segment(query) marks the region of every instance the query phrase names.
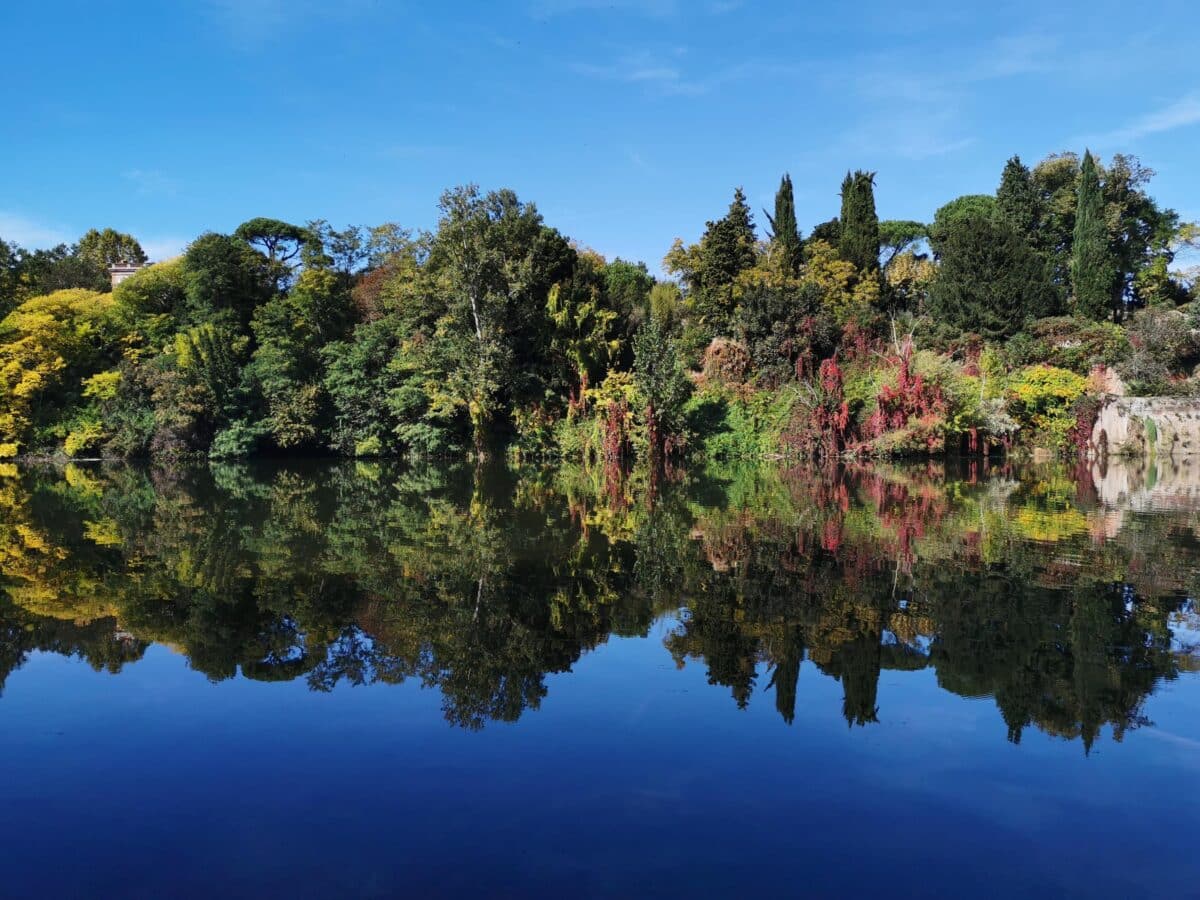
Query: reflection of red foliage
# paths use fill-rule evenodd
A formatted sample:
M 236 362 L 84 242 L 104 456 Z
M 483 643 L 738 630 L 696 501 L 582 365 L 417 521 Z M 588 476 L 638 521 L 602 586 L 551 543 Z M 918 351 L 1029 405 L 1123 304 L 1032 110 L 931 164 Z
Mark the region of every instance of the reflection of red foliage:
M 832 553 L 837 551 L 841 544 L 841 523 L 840 518 L 831 518 L 825 523 L 822 535 L 821 545 L 824 550 Z
M 623 465 L 629 454 L 630 444 L 626 426 L 629 410 L 627 402 L 623 399 L 609 404 L 605 418 L 602 448 L 604 460 L 605 492 L 610 505 L 620 509 L 625 507 L 624 474 Z M 586 373 L 583 377 L 586 387 Z
M 1069 433 L 1069 438 L 1081 457 L 1086 453 L 1090 445 L 1094 426 L 1103 402 L 1100 398 L 1086 394 L 1076 402 L 1075 411 L 1076 422 Z M 1090 478 L 1085 480 L 1090 484 Z

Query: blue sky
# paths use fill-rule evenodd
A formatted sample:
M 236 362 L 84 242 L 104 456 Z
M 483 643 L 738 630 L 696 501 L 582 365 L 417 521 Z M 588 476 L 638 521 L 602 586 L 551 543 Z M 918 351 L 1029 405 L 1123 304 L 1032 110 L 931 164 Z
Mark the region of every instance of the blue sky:
M 458 182 L 513 188 L 565 234 L 610 256 L 644 259 L 655 273 L 674 236 L 696 239 L 706 220 L 721 215 L 735 186 L 743 185 L 756 212 L 770 204 L 781 172 L 793 174 L 802 229 L 836 214 L 839 181 L 848 168 L 875 169 L 880 216 L 928 220 L 939 204 L 960 194 L 994 190 L 1005 158 L 1017 152 L 1028 162 L 1065 149 L 1134 153 L 1158 172 L 1151 192 L 1189 218 L 1200 218 L 1200 79 L 1195 44 L 1200 15 L 1194 0 L 1057 2 L 807 3 L 746 0 L 519 0 L 489 3 L 386 2 L 382 0 L 193 0 L 104 3 L 43 1 L 4 5 L 0 67 L 7 89 L 0 129 L 0 236 L 33 246 L 74 238 L 91 225 L 133 231 L 156 259 L 171 254 L 204 229 L 229 230 L 253 215 L 366 224 L 394 221 L 417 229 L 434 225 L 439 192 Z

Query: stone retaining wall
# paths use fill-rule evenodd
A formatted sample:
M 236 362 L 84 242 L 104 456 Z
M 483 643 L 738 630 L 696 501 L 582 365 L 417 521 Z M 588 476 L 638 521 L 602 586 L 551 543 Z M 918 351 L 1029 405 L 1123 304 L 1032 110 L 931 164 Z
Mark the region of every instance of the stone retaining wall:
M 1125 456 L 1183 457 L 1200 454 L 1200 399 L 1161 397 L 1119 397 L 1109 400 L 1101 409 L 1093 426 L 1090 449 L 1092 457 Z

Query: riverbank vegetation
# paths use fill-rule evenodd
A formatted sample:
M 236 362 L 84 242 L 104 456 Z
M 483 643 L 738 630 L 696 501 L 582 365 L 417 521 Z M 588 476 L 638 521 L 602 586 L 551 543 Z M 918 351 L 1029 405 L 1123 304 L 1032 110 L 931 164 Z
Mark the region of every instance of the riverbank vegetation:
M 836 217 L 800 230 L 790 177 L 782 178 L 773 208 L 756 217 L 740 188 L 695 244 L 674 242 L 657 277 L 642 263 L 608 259 L 561 234 L 512 192 L 459 187 L 441 196 L 437 229 L 418 234 L 391 223 L 368 229 L 255 218 L 228 234 L 202 234 L 177 258 L 150 265 L 108 291 L 108 266 L 146 261 L 134 236 L 93 229 L 75 245 L 32 252 L 0 241 L 0 455 L 243 457 L 256 454 L 555 456 L 611 465 L 635 458 L 821 457 L 980 452 L 1017 445 L 1068 449 L 1103 392 L 1192 393 L 1199 352 L 1195 274 L 1177 270 L 1177 254 L 1198 247 L 1198 231 L 1147 193 L 1152 172 L 1127 155 L 1102 162 L 1087 153 L 1053 155 L 1029 169 L 1016 156 L 1004 166 L 995 193 L 952 198 L 925 222 L 879 219 L 872 172 L 847 173 Z

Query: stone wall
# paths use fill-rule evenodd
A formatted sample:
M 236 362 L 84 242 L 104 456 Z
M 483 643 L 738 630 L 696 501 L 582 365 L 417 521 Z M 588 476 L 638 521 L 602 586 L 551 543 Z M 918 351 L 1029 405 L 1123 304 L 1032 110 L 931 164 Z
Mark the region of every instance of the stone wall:
M 1161 397 L 1118 397 L 1110 400 L 1102 407 L 1093 427 L 1089 454 L 1095 458 L 1114 456 L 1183 457 L 1200 454 L 1200 399 Z

